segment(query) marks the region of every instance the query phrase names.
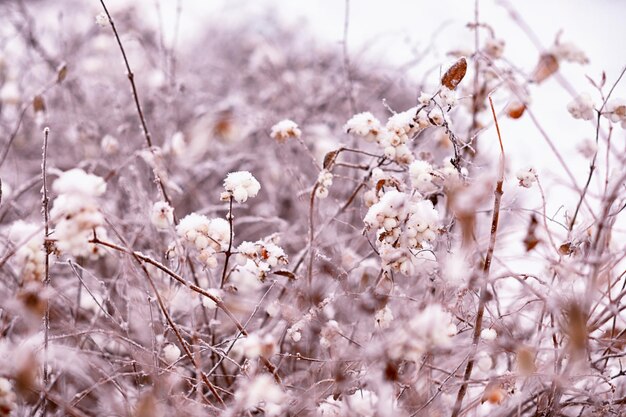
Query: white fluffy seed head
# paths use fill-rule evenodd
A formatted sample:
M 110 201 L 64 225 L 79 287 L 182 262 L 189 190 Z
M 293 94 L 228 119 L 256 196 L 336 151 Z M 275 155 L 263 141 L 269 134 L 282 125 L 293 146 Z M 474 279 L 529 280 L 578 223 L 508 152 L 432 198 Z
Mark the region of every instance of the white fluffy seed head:
M 101 196 L 106 190 L 106 184 L 101 177 L 91 174 L 86 173 L 84 170 L 76 168 L 64 172 L 52 183 L 52 188 L 56 193 L 61 194 L 77 195 L 91 197 Z
M 107 15 L 106 15 L 103 11 L 95 16 L 95 22 L 98 26 L 103 27 L 105 27 L 109 25 L 109 20 Z
M 154 203 L 151 210 L 150 216 L 152 224 L 159 230 L 165 230 L 169 228 L 173 223 L 174 219 L 173 213 L 173 209 L 167 202 L 163 201 L 159 201 Z
M 260 184 L 249 171 L 238 171 L 236 172 L 232 172 L 228 174 L 224 181 L 224 187 L 227 193 L 235 199 L 238 203 L 242 203 L 246 202 L 248 198 L 256 196 L 261 188 Z
M 518 171 L 516 175 L 519 181 L 519 185 L 525 188 L 530 188 L 537 180 L 537 174 L 535 168 L 526 168 Z
M 181 354 L 181 353 L 180 349 L 176 346 L 172 344 L 167 344 L 163 349 L 163 357 L 165 361 L 169 364 L 172 364 L 178 360 Z
M 112 136 L 107 134 L 102 139 L 100 145 L 102 150 L 105 154 L 110 155 L 116 154 L 119 150 L 120 144 L 119 146 L 119 142 L 116 138 Z
M 369 112 L 362 112 L 354 115 L 344 126 L 344 130 L 349 133 L 362 137 L 368 142 L 374 142 L 382 128 L 380 121 Z
M 497 335 L 497 333 L 495 329 L 483 329 L 481 332 L 480 337 L 484 340 L 488 341 L 492 341 L 496 339 Z

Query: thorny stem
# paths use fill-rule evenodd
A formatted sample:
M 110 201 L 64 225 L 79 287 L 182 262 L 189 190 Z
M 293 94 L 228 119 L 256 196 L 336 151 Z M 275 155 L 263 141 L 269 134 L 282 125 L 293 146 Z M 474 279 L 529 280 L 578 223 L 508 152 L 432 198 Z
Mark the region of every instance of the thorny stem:
M 503 194 L 504 168 L 505 159 L 503 144 L 495 110 L 490 95 L 489 100 L 498 136 L 501 151 L 499 167 L 499 174 L 494 194 L 495 194 L 489 245 L 485 258 L 483 268 L 482 284 L 480 290 L 479 301 L 472 339 L 472 346 L 464 374 L 463 381 L 461 386 L 458 392 L 456 401 L 451 416 L 458 417 L 460 413 L 462 404 L 467 391 L 469 380 L 471 376 L 474 364 L 475 357 L 480 337 L 485 307 L 487 300 L 487 279 L 489 275 L 491 265 L 496 242 L 499 219 L 501 199 Z
M 47 154 L 49 131 L 47 126 L 43 131 L 44 136 L 42 150 L 42 159 L 41 172 L 43 185 L 42 186 L 42 210 L 44 226 L 44 239 L 43 248 L 45 256 L 44 269 L 44 286 L 46 293 L 50 285 L 49 262 L 50 247 L 47 239 L 49 232 L 49 200 L 47 186 Z M 43 388 L 47 389 L 49 382 L 48 359 L 49 332 L 50 324 L 50 313 L 49 302 L 46 298 L 44 316 L 43 320 L 44 330 L 44 348 L 43 379 Z M 42 406 L 42 414 L 44 417 L 47 413 L 47 400 L 45 397 Z

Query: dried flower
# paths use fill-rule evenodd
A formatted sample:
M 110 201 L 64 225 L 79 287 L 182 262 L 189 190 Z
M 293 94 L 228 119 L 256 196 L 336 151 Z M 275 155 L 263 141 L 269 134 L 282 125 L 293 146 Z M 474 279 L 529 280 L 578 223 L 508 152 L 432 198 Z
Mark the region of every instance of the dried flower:
M 181 352 L 179 348 L 175 345 L 171 344 L 167 344 L 163 349 L 163 357 L 165 361 L 169 364 L 173 364 L 174 363 L 180 358 Z
M 594 106 L 593 101 L 589 94 L 583 93 L 578 96 L 571 102 L 567 105 L 567 109 L 572 116 L 576 119 L 591 120 L 594 118 Z
M 291 120 L 285 119 L 272 126 L 270 136 L 275 139 L 279 142 L 283 142 L 289 138 L 300 138 L 302 133 L 297 124 Z
M 254 178 L 250 172 L 246 171 L 230 172 L 224 181 L 224 187 L 226 191 L 226 195 L 231 196 L 239 203 L 245 203 L 249 197 L 255 197 L 258 193 L 261 187 L 258 181 Z M 223 195 L 221 199 L 225 199 Z
M 164 201 L 154 202 L 150 214 L 150 218 L 152 223 L 157 229 L 161 230 L 165 230 L 169 228 L 174 222 L 173 209 L 167 202 Z
M 537 174 L 534 168 L 525 168 L 527 169 L 522 169 L 517 172 L 517 178 L 519 181 L 519 185 L 526 188 L 530 188 L 537 180 Z

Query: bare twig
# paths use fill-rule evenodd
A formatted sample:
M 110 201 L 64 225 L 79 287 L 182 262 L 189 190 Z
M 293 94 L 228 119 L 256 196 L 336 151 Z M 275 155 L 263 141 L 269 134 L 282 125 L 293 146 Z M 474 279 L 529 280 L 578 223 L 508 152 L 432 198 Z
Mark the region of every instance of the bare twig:
M 125 50 L 118 32 L 113 19 L 104 1 L 105 0 L 99 0 L 108 19 L 123 58 L 127 73 L 127 77 L 131 86 L 131 89 L 135 105 L 140 121 L 146 143 L 151 152 L 154 152 L 152 139 L 140 101 L 135 81 L 135 76 L 132 70 Z M 154 171 L 155 180 L 158 184 L 164 200 L 171 204 L 171 200 L 169 198 L 164 185 L 155 168 Z
M 42 159 L 41 172 L 43 185 L 42 188 L 42 209 L 44 233 L 43 245 L 43 249 L 45 255 L 44 268 L 44 287 L 47 293 L 50 283 L 49 264 L 49 257 L 51 249 L 48 241 L 49 229 L 49 201 L 47 185 L 47 153 L 49 132 L 50 130 L 47 126 L 43 131 L 44 136 L 42 150 Z M 46 296 L 43 324 L 44 328 L 44 359 L 42 375 L 44 389 L 48 389 L 49 381 L 48 353 L 50 322 L 50 311 L 49 302 Z M 42 403 L 42 412 L 44 416 L 47 414 L 47 396 Z
M 472 373 L 477 349 L 480 338 L 485 307 L 488 298 L 487 283 L 496 242 L 501 200 L 503 193 L 504 169 L 505 160 L 504 149 L 496 114 L 491 97 L 489 97 L 490 104 L 497 132 L 501 152 L 500 157 L 498 178 L 495 189 L 495 194 L 489 244 L 483 266 L 482 282 L 479 297 L 479 301 L 472 339 L 472 347 L 465 370 L 462 384 L 458 392 L 456 401 L 452 413 L 452 417 L 458 417 L 460 413 L 463 401 L 467 391 L 468 383 Z

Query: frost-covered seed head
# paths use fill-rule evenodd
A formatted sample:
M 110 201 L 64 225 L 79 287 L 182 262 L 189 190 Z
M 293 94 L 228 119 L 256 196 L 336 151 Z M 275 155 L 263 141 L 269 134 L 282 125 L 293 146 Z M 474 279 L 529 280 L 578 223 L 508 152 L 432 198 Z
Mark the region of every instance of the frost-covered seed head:
M 163 201 L 159 201 L 154 203 L 151 210 L 150 216 L 152 224 L 159 230 L 165 230 L 169 228 L 173 223 L 174 219 L 173 213 L 173 209 L 167 202 Z
M 558 43 L 553 46 L 550 51 L 558 60 L 561 60 L 581 64 L 585 64 L 589 63 L 589 59 L 586 55 L 585 52 L 572 43 Z
M 522 169 L 517 172 L 516 176 L 519 181 L 519 185 L 526 188 L 530 188 L 537 180 L 537 174 L 534 168 L 525 168 L 527 169 Z
M 232 172 L 228 174 L 224 181 L 224 188 L 238 203 L 242 203 L 246 202 L 248 198 L 256 196 L 261 188 L 260 184 L 249 171 L 239 171 L 237 172 Z
M 279 122 L 272 126 L 270 136 L 275 139 L 279 142 L 283 142 L 290 138 L 301 138 L 301 131 L 296 123 L 288 119 L 286 119 Z
M 110 155 L 116 154 L 119 150 L 120 144 L 119 146 L 119 141 L 114 137 L 110 135 L 106 135 L 102 138 L 100 146 L 101 145 L 102 150 L 105 154 Z
M 98 26 L 103 27 L 107 27 L 109 24 L 109 19 L 105 12 L 101 12 L 95 16 L 95 22 Z
M 590 95 L 585 92 L 577 97 L 567 105 L 567 109 L 572 116 L 576 119 L 591 120 L 594 118 L 594 104 L 592 99 Z
M 359 113 L 353 116 L 344 126 L 345 131 L 364 138 L 368 142 L 374 142 L 381 131 L 382 127 L 379 120 L 373 116 L 370 112 L 362 112 L 364 113 Z
M 327 187 L 322 186 L 318 186 L 315 193 L 317 198 L 322 199 L 324 199 L 328 197 L 329 193 L 329 191 Z
M 611 121 L 616 123 L 621 122 L 622 127 L 626 129 L 626 100 L 618 98 L 608 101 L 603 111 L 603 115 Z
M 439 96 L 441 99 L 442 103 L 446 106 L 453 107 L 456 105 L 457 101 L 456 92 L 445 87 L 442 87 L 441 92 L 440 90 Z
M 505 40 L 501 39 L 489 37 L 485 42 L 484 50 L 486 54 L 493 58 L 500 58 L 503 53 L 505 45 Z
M 172 364 L 176 362 L 180 357 L 181 353 L 180 349 L 176 346 L 172 344 L 167 344 L 163 349 L 163 357 L 165 361 L 169 364 Z
M 377 311 L 375 315 L 375 323 L 379 328 L 384 329 L 389 328 L 394 318 L 391 308 L 387 304 L 385 307 Z
M 492 341 L 496 339 L 497 335 L 497 333 L 495 329 L 483 329 L 480 335 L 481 339 L 488 341 Z
M 94 197 L 101 196 L 106 190 L 106 184 L 101 177 L 91 174 L 86 173 L 84 170 L 76 168 L 64 172 L 52 183 L 52 190 L 59 194 L 79 195 L 80 196 Z

